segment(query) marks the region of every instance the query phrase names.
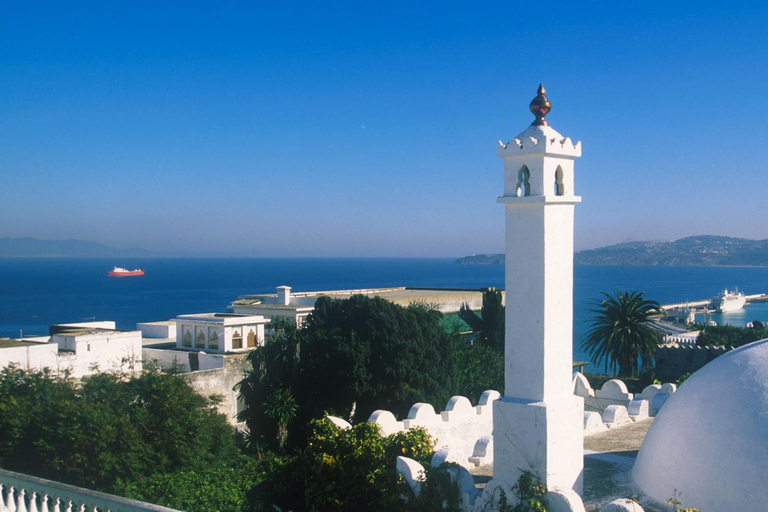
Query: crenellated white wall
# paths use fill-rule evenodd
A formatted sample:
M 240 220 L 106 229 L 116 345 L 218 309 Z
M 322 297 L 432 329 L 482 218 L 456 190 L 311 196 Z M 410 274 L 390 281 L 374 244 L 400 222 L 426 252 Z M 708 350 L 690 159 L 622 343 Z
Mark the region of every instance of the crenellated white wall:
M 424 427 L 435 441 L 435 455 L 440 461 L 454 462 L 466 468 L 492 463 L 492 449 L 483 457 L 474 456 L 476 445 L 480 442 L 487 446 L 487 438 L 492 436 L 493 424 L 493 412 L 492 403 L 500 397 L 499 392 L 490 390 L 483 393 L 475 406 L 464 396 L 455 396 L 450 399 L 443 411 L 438 414 L 430 404 L 422 403 L 414 404 L 403 421 L 398 421 L 390 411 L 376 410 L 368 420 L 378 425 L 383 436 L 417 427 Z
M 573 391 L 574 395 L 581 396 L 584 400 L 585 405 L 584 418 L 584 435 L 589 436 L 621 425 L 655 416 L 666 401 L 678 387 L 672 383 L 666 383 L 662 385 L 650 385 L 645 388 L 642 393 L 635 396 L 627 390 L 626 384 L 618 379 L 613 379 L 604 383 L 601 389 L 593 390 L 585 376 L 579 372 L 575 372 L 572 379 Z

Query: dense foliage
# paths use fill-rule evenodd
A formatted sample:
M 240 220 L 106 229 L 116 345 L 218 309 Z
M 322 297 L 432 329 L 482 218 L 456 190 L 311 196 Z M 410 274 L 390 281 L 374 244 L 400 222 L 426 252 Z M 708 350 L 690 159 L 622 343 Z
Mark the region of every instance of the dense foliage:
M 265 342 L 264 346 L 251 351 L 248 356 L 250 367 L 239 385 L 239 395 L 245 406 L 238 416 L 238 421 L 246 423 L 246 443 L 257 451 L 262 452 L 269 450 L 283 452 L 288 441 L 290 426 L 298 416 L 298 402 L 296 398 L 296 388 L 299 384 L 298 350 L 300 333 L 292 319 L 278 318 L 269 323 L 268 329 L 271 334 Z
M 402 417 L 415 402 L 428 402 L 441 409 L 457 388 L 456 336 L 446 333 L 439 324 L 441 313 L 419 304 L 404 308 L 380 298 L 356 295 L 346 300 L 335 300 L 325 297 L 319 298 L 301 336 L 300 357 L 304 413 L 307 420 L 319 417 L 326 411 L 357 422 L 364 421 L 377 409 L 386 409 Z
M 426 467 L 432 455 L 432 439 L 423 429 L 418 428 L 386 437 L 380 435 L 377 426 L 365 422 L 346 430 L 339 429 L 327 419 L 312 421 L 312 432 L 306 448 L 296 456 L 284 458 L 284 464 L 278 467 L 248 495 L 253 511 L 274 511 L 273 504 L 284 510 L 293 510 L 299 512 L 339 512 L 368 510 L 383 512 L 409 510 L 442 510 L 444 500 L 450 505 L 449 510 L 458 510 L 458 487 L 448 478 L 441 478 L 438 471 L 431 472 L 419 500 L 415 498 L 396 470 L 396 460 L 398 456 L 413 458 Z M 429 488 L 430 480 L 435 488 Z
M 761 322 L 753 323 L 753 328 L 748 328 L 738 327 L 729 325 L 707 326 L 703 326 L 701 331 L 697 339 L 697 345 L 702 347 L 721 346 L 736 348 L 752 342 L 768 338 L 768 329 Z
M 503 391 L 504 387 L 504 356 L 494 349 L 480 345 L 471 345 L 463 342 L 456 349 L 455 356 L 458 360 L 457 367 L 457 386 L 455 394 L 467 397 L 474 403 L 485 390 Z
M 224 416 L 215 412 L 215 402 L 198 394 L 180 377 L 151 371 L 127 382 L 112 374 L 97 374 L 79 385 L 72 379 L 45 371 L 26 371 L 12 367 L 0 370 L 0 465 L 8 469 L 99 490 L 110 491 L 118 478 L 124 481 L 136 481 L 154 474 L 186 470 L 201 470 L 229 458 L 236 453 L 233 432 Z
M 655 351 L 660 337 L 649 323 L 652 317 L 660 312 L 658 302 L 643 299 L 644 292 L 616 291 L 615 297 L 603 292 L 604 299 L 596 302 L 596 306 L 589 310 L 595 315 L 581 345 L 591 356 L 592 362 L 597 365 L 604 364 L 606 370 L 610 367 L 615 373 L 618 368 L 618 377 L 636 377 L 639 368 L 643 371 L 647 371 L 652 367 Z
M 117 480 L 114 490 L 115 494 L 129 498 L 156 504 L 180 510 L 199 512 L 242 512 L 246 510 L 246 493 L 257 483 L 270 473 L 277 461 L 272 457 L 263 457 L 258 462 L 255 458 L 242 455 L 238 455 L 224 463 L 200 469 L 187 469 L 169 473 L 157 473 L 132 481 Z
M 459 311 L 459 315 L 477 334 L 477 340 L 480 345 L 492 349 L 502 355 L 504 354 L 505 334 L 505 308 L 503 304 L 501 291 L 491 288 L 487 288 L 483 292 L 481 315 L 479 316 L 468 308 L 470 307 L 466 303 L 462 305 Z
M 503 390 L 503 356 L 494 349 L 481 345 L 462 342 L 455 330 L 446 331 L 443 314 L 429 304 L 415 303 L 404 308 L 381 299 L 359 295 L 345 300 L 319 299 L 304 328 L 297 329 L 293 323 L 282 320 L 273 321 L 267 329 L 273 333 L 264 344 L 249 354 L 250 368 L 239 385 L 240 397 L 244 406 L 238 418 L 247 424 L 247 443 L 258 452 L 275 451 L 283 453 L 306 446 L 307 426 L 311 420 L 331 414 L 358 422 L 366 420 L 375 409 L 386 409 L 403 418 L 415 402 L 428 402 L 440 411 L 451 396 L 459 394 L 475 400 L 487 389 Z

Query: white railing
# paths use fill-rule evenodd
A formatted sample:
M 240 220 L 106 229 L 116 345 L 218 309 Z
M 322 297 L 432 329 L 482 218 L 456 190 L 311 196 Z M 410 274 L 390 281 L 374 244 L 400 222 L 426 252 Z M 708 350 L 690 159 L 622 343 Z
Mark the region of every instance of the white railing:
M 173 509 L 124 498 L 14 472 L 0 469 L 0 512 L 144 512 L 148 511 L 161 512 L 179 512 Z

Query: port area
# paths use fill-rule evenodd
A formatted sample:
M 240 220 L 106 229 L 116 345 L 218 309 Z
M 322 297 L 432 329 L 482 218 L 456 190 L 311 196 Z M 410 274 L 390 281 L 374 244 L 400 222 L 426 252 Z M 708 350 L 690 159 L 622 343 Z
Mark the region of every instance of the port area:
M 692 331 L 691 326 L 696 320 L 697 315 L 704 318 L 703 322 L 713 325 L 717 325 L 711 317 L 723 313 L 718 310 L 717 304 L 720 298 L 709 299 L 690 301 L 661 305 L 662 314 L 650 322 L 652 327 L 663 335 L 665 342 L 688 344 L 694 344 L 700 331 Z M 768 294 L 763 293 L 743 296 L 745 300 L 743 306 L 739 306 L 733 310 L 739 310 L 746 306 L 751 304 L 768 302 Z
M 696 314 L 709 314 L 717 312 L 712 306 L 714 299 L 706 299 L 704 300 L 690 301 L 674 303 L 659 306 L 666 314 L 665 319 L 670 316 L 679 316 L 678 313 L 690 311 Z M 768 294 L 762 293 L 761 294 L 745 295 L 746 301 L 745 306 L 751 303 L 768 302 Z
M 712 299 L 706 299 L 704 300 L 694 300 L 683 302 L 676 302 L 673 304 L 667 304 L 660 306 L 663 311 L 670 312 L 688 308 L 696 310 L 696 313 L 715 313 L 711 308 L 712 304 Z M 754 302 L 768 302 L 768 294 L 762 293 L 756 293 L 758 294 L 744 296 L 747 300 L 747 305 Z

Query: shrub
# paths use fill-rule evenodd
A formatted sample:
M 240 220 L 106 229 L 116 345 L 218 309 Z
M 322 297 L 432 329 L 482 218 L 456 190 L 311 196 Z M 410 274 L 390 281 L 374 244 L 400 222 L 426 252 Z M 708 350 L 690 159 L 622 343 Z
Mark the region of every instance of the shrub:
M 395 469 L 397 456 L 411 457 L 426 466 L 433 452 L 432 440 L 427 431 L 417 428 L 382 438 L 377 425 L 365 422 L 346 430 L 340 429 L 326 419 L 312 421 L 312 433 L 308 441 L 307 448 L 297 456 L 285 457 L 273 473 L 249 493 L 250 509 L 260 511 L 274 510 L 273 505 L 278 505 L 281 509 L 312 512 L 319 511 L 348 511 L 373 510 L 386 512 L 404 510 L 402 495 L 410 492 Z

